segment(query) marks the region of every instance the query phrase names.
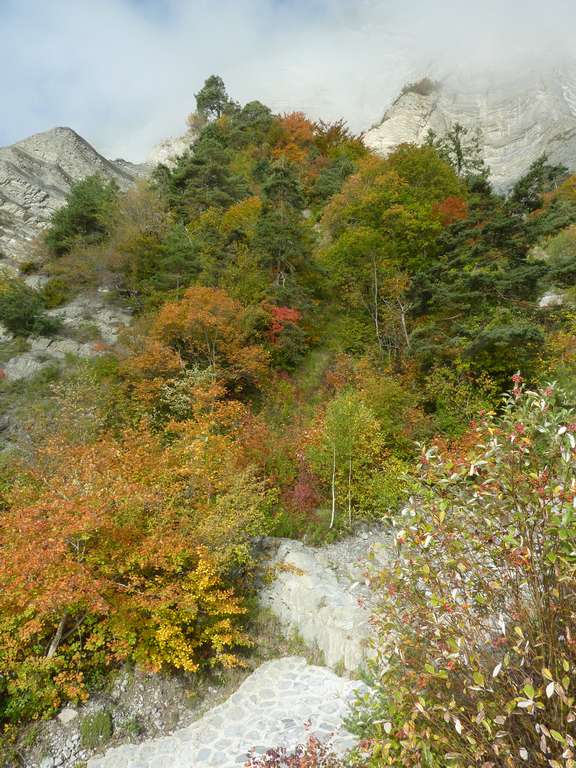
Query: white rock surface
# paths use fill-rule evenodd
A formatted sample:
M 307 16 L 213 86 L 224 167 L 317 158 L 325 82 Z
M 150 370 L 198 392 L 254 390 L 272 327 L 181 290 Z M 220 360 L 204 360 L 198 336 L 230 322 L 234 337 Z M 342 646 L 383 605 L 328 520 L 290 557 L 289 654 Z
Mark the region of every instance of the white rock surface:
M 549 291 L 542 296 L 538 303 L 538 307 L 542 309 L 557 307 L 564 305 L 564 295 L 560 293 L 553 291 Z
M 59 127 L 30 137 L 8 147 L 0 148 L 0 253 L 6 258 L 17 262 L 31 258 L 30 247 L 32 242 L 46 225 L 53 212 L 63 205 L 72 184 L 90 175 L 97 174 L 115 181 L 121 189 L 126 189 L 148 169 L 122 161 L 112 162 L 104 158 L 87 142 L 70 128 Z
M 197 134 L 193 131 L 189 131 L 180 136 L 168 138 L 154 146 L 147 159 L 147 163 L 151 166 L 155 166 L 161 164 L 171 167 L 175 164 L 175 160 L 190 148 L 197 138 Z
M 399 97 L 386 113 L 380 125 L 366 132 L 364 138 L 365 144 L 384 156 L 401 143 L 423 143 L 430 128 L 441 135 L 457 122 L 474 130 L 480 129 L 486 161 L 492 171 L 492 180 L 497 188 L 507 187 L 520 177 L 543 152 L 548 153 L 552 161 L 563 163 L 571 169 L 576 169 L 576 62 L 570 61 L 558 67 L 525 72 L 512 78 L 487 74 L 480 77 L 466 79 L 447 78 L 436 91 L 428 95 L 409 92 Z
M 11 341 L 13 338 L 13 334 L 6 329 L 6 327 L 1 324 L 0 325 L 0 343 L 5 343 Z
M 64 725 L 68 725 L 78 717 L 78 712 L 75 708 L 71 707 L 65 707 L 58 713 L 57 717 L 60 722 Z
M 265 663 L 257 669 L 225 703 L 211 710 L 195 723 L 168 736 L 135 745 L 126 745 L 108 750 L 103 756 L 88 760 L 88 768 L 219 768 L 241 768 L 253 747 L 259 755 L 274 747 L 285 746 L 291 749 L 306 741 L 308 731 L 325 740 L 333 733 L 333 748 L 340 755 L 355 744 L 355 740 L 343 727 L 342 723 L 356 692 L 364 687 L 361 682 L 342 679 L 326 668 L 308 665 L 302 657 L 289 657 Z M 310 722 L 310 731 L 304 726 Z
M 62 323 L 64 328 L 75 329 L 83 323 L 91 323 L 96 326 L 103 341 L 107 344 L 113 345 L 117 342 L 119 331 L 130 323 L 131 315 L 121 308 L 105 303 L 101 295 L 97 294 L 86 293 L 78 296 L 64 306 L 48 311 L 47 314 L 58 318 Z
M 30 378 L 40 371 L 46 364 L 32 354 L 27 352 L 19 355 L 11 359 L 0 367 L 4 378 L 8 381 L 15 381 Z
M 319 549 L 308 547 L 297 541 L 286 540 L 282 542 L 271 564 L 275 574 L 273 582 L 261 595 L 262 604 L 269 608 L 289 630 L 297 632 L 307 644 L 322 650 L 327 666 L 352 672 L 362 669 L 371 652 L 372 628 L 370 622 L 372 596 L 366 584 L 366 572 L 370 565 L 368 561 L 370 550 L 378 560 L 385 558 L 387 550 L 385 534 L 372 532 Z

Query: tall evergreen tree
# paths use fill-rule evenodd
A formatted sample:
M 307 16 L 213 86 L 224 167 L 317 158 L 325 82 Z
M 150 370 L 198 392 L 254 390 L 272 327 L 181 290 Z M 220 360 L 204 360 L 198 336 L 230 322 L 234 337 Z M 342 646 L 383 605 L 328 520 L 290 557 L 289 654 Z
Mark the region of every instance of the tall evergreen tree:
M 195 95 L 198 113 L 208 118 L 216 119 L 220 118 L 231 105 L 232 103 L 227 93 L 224 82 L 220 76 L 212 75 L 206 80 L 202 89 Z

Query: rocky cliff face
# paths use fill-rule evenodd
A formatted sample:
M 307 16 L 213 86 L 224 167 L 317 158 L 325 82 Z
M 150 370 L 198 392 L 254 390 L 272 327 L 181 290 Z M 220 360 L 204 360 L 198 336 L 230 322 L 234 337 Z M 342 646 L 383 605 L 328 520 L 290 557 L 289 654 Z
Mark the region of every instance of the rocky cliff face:
M 197 133 L 189 129 L 185 134 L 175 137 L 171 137 L 164 140 L 153 147 L 147 159 L 147 164 L 152 167 L 162 164 L 169 167 L 173 167 L 177 158 L 191 148 L 197 137 Z
M 147 168 L 122 161 L 109 161 L 99 154 L 90 144 L 69 128 L 56 128 L 46 132 L 37 134 L 8 147 L 0 148 L 0 264 L 22 261 L 29 258 L 30 243 L 46 225 L 53 212 L 63 204 L 72 184 L 90 175 L 98 174 L 115 181 L 123 189 L 128 188 Z
M 479 129 L 484 149 L 485 159 L 492 171 L 492 181 L 497 188 L 507 188 L 524 173 L 533 161 L 546 151 L 552 161 L 565 164 L 572 170 L 576 169 L 576 64 L 571 63 L 545 71 L 527 72 L 518 77 L 484 76 L 464 82 L 456 78 L 448 79 L 429 92 L 419 94 L 418 89 L 408 90 L 399 97 L 386 113 L 380 125 L 368 131 L 363 137 L 367 146 L 384 155 L 403 142 L 423 143 L 430 128 L 441 135 L 457 122 L 472 129 Z

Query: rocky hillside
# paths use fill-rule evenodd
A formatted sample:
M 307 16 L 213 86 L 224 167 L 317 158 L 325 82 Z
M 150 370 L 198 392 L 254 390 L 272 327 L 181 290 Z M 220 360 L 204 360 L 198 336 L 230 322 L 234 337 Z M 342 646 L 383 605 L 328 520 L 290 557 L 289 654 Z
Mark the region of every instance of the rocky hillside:
M 123 190 L 133 183 L 138 176 L 145 172 L 146 168 L 123 161 L 109 161 L 101 155 L 86 141 L 70 128 L 59 127 L 32 136 L 8 147 L 0 148 L 0 256 L 4 262 L 20 261 L 30 258 L 29 245 L 46 224 L 53 212 L 63 204 L 72 184 L 89 175 L 98 174 L 117 182 Z
M 364 137 L 366 145 L 384 155 L 402 142 L 423 143 L 430 128 L 441 135 L 457 122 L 474 130 L 480 129 L 485 159 L 492 171 L 492 183 L 501 189 L 516 181 L 543 152 L 547 153 L 552 161 L 563 163 L 571 169 L 576 168 L 576 65 L 572 64 L 544 71 L 524 73 L 511 79 L 489 75 L 465 81 L 454 77 L 433 85 L 424 81 L 405 88 L 400 96 L 387 111 L 381 123 L 367 132 Z

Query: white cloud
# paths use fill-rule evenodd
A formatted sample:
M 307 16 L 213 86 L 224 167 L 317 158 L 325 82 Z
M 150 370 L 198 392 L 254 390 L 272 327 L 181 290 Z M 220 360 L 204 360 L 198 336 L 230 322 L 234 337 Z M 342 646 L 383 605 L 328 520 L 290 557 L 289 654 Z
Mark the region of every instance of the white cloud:
M 13 0 L 0 0 L 0 87 L 3 97 L 3 119 L 0 124 L 0 145 L 56 125 L 71 125 L 106 155 L 142 159 L 155 141 L 183 130 L 185 116 L 194 106 L 194 93 L 210 73 L 222 74 L 233 97 L 243 102 L 257 98 L 279 111 L 302 109 L 314 117 L 345 117 L 357 131 L 377 120 L 405 80 L 430 71 L 444 73 L 464 66 L 477 68 L 514 63 L 515 67 L 564 47 L 576 15 L 568 0 L 485 0 L 481 8 L 477 0 L 233 0 Z

